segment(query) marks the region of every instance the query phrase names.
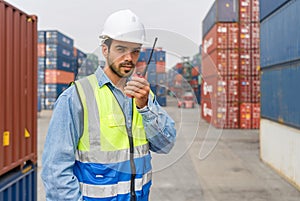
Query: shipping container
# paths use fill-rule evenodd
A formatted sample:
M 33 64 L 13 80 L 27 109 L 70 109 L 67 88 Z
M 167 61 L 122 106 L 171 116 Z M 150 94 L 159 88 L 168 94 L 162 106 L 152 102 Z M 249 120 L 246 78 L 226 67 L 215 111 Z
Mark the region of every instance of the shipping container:
M 73 59 L 74 56 L 73 53 L 74 50 L 69 47 L 65 47 L 59 44 L 46 44 L 46 55 L 48 58 L 55 57 L 65 57 L 63 58 Z
M 288 64 L 275 66 L 271 68 L 266 68 L 262 71 L 261 80 L 261 113 L 262 117 L 269 119 L 295 127 L 300 128 L 300 96 L 299 92 L 300 80 L 300 62 L 295 62 Z
M 227 102 L 227 117 L 226 119 L 225 128 L 234 129 L 240 128 L 239 127 L 239 103 L 237 102 Z
M 247 76 L 251 76 L 252 74 L 251 55 L 252 50 L 248 49 L 241 49 L 240 52 L 240 70 L 239 68 L 240 75 Z
M 267 17 L 277 10 L 286 3 L 290 1 L 291 0 L 260 0 L 260 21 L 262 21 Z
M 251 11 L 252 3 L 251 5 L 252 0 L 239 0 L 239 21 L 244 23 L 245 22 L 249 23 L 251 20 Z
M 252 104 L 250 103 L 241 103 L 240 106 L 240 128 L 245 129 L 251 129 L 252 125 Z
M 256 103 L 260 102 L 260 77 L 258 76 L 252 76 L 251 79 L 252 79 L 251 82 L 251 91 L 252 89 L 251 94 L 252 92 L 251 97 L 251 101 L 252 103 Z
M 74 72 L 75 68 L 74 63 L 74 59 L 67 58 L 61 57 L 46 57 L 45 64 L 46 69 L 54 69 L 66 71 L 70 72 Z
M 165 61 L 157 61 L 156 64 L 156 72 L 159 73 L 166 73 L 166 65 Z
M 228 60 L 227 67 L 227 75 L 239 75 L 239 50 L 237 49 L 231 49 L 227 50 L 228 54 L 227 56 Z
M 206 56 L 202 59 L 202 76 L 205 77 L 215 76 L 219 74 L 222 75 L 227 75 L 227 69 L 228 55 L 228 51 L 224 49 L 225 50 L 220 49 L 220 50 L 217 49 L 210 54 Z
M 56 30 L 48 30 L 44 32 L 46 33 L 45 34 L 46 44 L 59 44 L 65 47 L 68 47 L 69 49 L 73 49 L 74 41 L 69 37 Z
M 210 30 L 216 22 L 238 22 L 239 18 L 239 12 L 238 7 L 239 9 L 239 4 L 238 0 L 216 0 L 208 12 L 202 23 L 202 36 L 204 37 Z
M 251 13 L 251 22 L 254 22 L 259 23 L 260 19 L 260 1 L 262 0 L 252 0 Z
M 58 97 L 64 90 L 68 88 L 69 84 L 45 84 L 45 88 L 46 98 L 58 98 Z
M 278 173 L 299 189 L 300 189 L 300 134 L 300 130 L 266 119 L 261 119 L 260 138 L 260 156 L 263 161 L 271 167 Z
M 4 1 L 0 0 L 0 98 L 0 154 L 0 176 L 17 167 L 21 167 L 28 162 L 36 163 L 37 159 L 37 65 L 37 17 L 29 15 L 9 4 Z
M 166 51 L 160 50 L 162 49 L 157 49 L 156 52 L 156 62 L 165 62 L 166 60 Z
M 249 76 L 241 76 L 240 79 L 240 99 L 238 99 L 242 102 L 247 102 L 251 103 L 252 98 L 251 94 L 252 96 L 252 78 Z
M 46 48 L 45 43 L 38 43 L 38 57 L 45 57 L 46 55 Z
M 261 66 L 262 68 L 300 59 L 300 28 L 299 30 L 300 24 L 299 12 L 300 10 L 300 1 L 291 1 L 286 4 L 261 23 L 261 40 L 260 44 L 261 52 Z
M 46 69 L 45 72 L 45 84 L 70 84 L 73 80 L 74 82 L 74 74 L 73 72 L 69 72 L 60 70 Z
M 0 200 L 3 201 L 37 201 L 37 167 L 35 166 L 28 166 L 27 169 L 26 169 L 22 171 L 18 170 L 12 171 L 0 177 Z
M 226 92 L 227 86 L 227 82 L 226 77 L 217 76 L 213 76 L 215 77 L 203 78 L 202 89 L 202 98 L 217 101 L 222 101 L 226 102 L 227 98 L 227 90 Z
M 214 101 L 210 99 L 203 99 L 202 97 L 201 102 L 201 114 L 202 118 L 206 120 L 209 123 L 217 128 L 225 128 L 226 122 L 226 114 L 227 110 L 226 105 L 227 104 L 222 101 Z
M 252 103 L 252 124 L 251 128 L 254 129 L 259 129 L 260 127 L 260 103 Z
M 45 40 L 45 31 L 38 31 L 38 43 L 44 43 L 44 45 L 46 41 Z
M 203 47 L 203 53 L 208 54 L 217 49 L 227 49 L 228 47 L 228 30 L 227 23 L 216 23 L 203 39 L 203 43 L 202 41 Z

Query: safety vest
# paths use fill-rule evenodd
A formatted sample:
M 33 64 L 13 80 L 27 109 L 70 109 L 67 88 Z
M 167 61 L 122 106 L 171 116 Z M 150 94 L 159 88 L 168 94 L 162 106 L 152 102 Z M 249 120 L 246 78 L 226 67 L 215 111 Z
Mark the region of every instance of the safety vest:
M 84 122 L 83 129 L 83 133 L 78 144 L 74 169 L 74 173 L 79 180 L 81 192 L 85 201 L 94 200 L 125 200 L 148 201 L 152 175 L 151 158 L 148 141 L 147 141 L 141 116 L 136 109 L 133 99 L 132 108 L 133 112 L 132 119 L 126 119 L 118 102 L 111 90 L 105 84 L 100 88 L 96 77 L 94 74 L 75 82 L 75 85 L 80 98 L 83 110 L 83 118 Z M 126 122 L 131 123 L 132 130 L 126 128 Z

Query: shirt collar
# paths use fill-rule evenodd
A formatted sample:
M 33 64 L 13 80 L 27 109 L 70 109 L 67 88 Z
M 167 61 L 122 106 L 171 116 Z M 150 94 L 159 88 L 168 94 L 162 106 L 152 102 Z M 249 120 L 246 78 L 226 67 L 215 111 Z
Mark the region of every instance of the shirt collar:
M 111 84 L 113 87 L 114 85 L 112 82 L 107 76 L 104 72 L 101 67 L 98 67 L 96 71 L 95 72 L 96 77 L 98 81 L 99 86 L 101 87 L 106 84 Z

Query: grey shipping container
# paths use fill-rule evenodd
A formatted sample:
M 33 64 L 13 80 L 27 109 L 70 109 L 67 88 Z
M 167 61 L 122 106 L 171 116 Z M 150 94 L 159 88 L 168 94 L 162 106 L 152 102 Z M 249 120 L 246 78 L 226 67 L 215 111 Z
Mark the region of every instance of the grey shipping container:
M 216 0 L 208 12 L 202 23 L 202 33 L 203 39 L 205 36 L 213 26 L 216 22 L 238 22 L 239 18 L 239 4 L 238 0 Z
M 262 68 L 275 65 L 282 63 L 289 62 L 293 60 L 300 60 L 300 28 L 300 20 L 299 16 L 300 8 L 300 1 L 293 0 L 286 4 L 261 23 L 260 45 L 261 51 L 261 66 Z
M 13 171 L 6 175 L 0 177 L 0 200 L 3 201 L 36 201 L 37 199 L 37 167 L 32 165 L 26 168 L 26 171 Z
M 262 21 L 267 17 L 270 15 L 284 4 L 291 0 L 260 0 L 260 20 Z
M 27 162 L 36 163 L 37 159 L 37 20 L 36 16 L 28 15 L 4 1 L 0 0 L 0 98 L 0 172 L 0 176 L 8 172 L 14 168 L 18 167 L 22 168 Z
M 275 66 L 268 68 L 263 69 L 261 77 L 261 117 L 265 118 L 291 126 L 298 128 L 300 128 L 300 95 L 298 89 L 300 85 L 300 62 L 296 62 L 283 65 Z

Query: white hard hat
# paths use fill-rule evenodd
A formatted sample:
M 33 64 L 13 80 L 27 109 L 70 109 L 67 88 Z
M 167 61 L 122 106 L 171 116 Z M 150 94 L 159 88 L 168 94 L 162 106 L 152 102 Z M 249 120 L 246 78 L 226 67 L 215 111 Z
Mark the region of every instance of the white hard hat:
M 111 39 L 118 40 L 128 42 L 143 44 L 148 44 L 148 42 L 146 42 L 145 34 L 145 30 L 144 26 L 138 17 L 132 11 L 127 9 L 128 10 L 121 10 L 114 13 L 109 16 L 106 21 L 105 21 L 103 30 L 100 36 L 101 40 L 102 38 L 102 43 L 108 38 L 113 38 Z

